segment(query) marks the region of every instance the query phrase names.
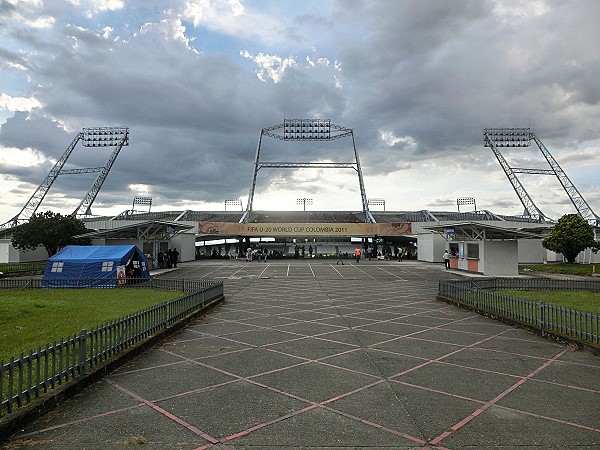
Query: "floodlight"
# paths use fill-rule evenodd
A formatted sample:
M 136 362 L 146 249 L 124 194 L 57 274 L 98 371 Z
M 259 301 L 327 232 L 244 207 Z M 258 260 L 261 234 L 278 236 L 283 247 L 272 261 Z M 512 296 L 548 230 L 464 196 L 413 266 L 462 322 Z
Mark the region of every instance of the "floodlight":
M 235 205 L 240 206 L 240 208 L 243 210 L 242 202 L 241 199 L 227 199 L 224 201 L 225 207 L 225 211 L 227 211 L 227 207 L 228 205 L 237 206 Z
M 385 199 L 381 198 L 373 198 L 368 200 L 367 204 L 370 206 L 371 205 L 379 206 L 383 206 L 383 210 L 385 211 Z
M 312 205 L 313 203 L 313 199 L 311 198 L 298 198 L 295 202 L 299 205 L 303 205 L 303 210 L 306 211 L 306 205 Z
M 475 198 L 471 197 L 465 197 L 461 198 L 458 198 L 457 201 L 458 212 L 460 213 L 460 205 L 474 205 L 474 211 L 477 211 L 476 205 Z
M 135 206 L 138 205 L 149 206 L 148 211 L 149 213 L 151 208 L 152 202 L 152 198 L 150 197 L 134 197 L 132 207 L 132 211 L 135 211 Z
M 128 127 L 97 127 L 95 128 L 84 128 L 82 135 L 82 145 L 86 147 L 101 147 L 122 145 L 127 146 L 128 144 Z

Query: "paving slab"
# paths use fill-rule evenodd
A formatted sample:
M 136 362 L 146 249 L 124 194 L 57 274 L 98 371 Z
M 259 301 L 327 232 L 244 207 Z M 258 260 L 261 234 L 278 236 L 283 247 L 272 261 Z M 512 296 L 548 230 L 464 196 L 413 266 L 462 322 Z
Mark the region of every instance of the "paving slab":
M 294 449 L 469 449 L 474 448 L 525 449 L 600 448 L 600 358 L 479 315 L 435 300 L 439 280 L 461 276 L 438 265 L 411 261 L 364 261 L 337 266 L 324 259 L 255 262 L 206 260 L 180 264 L 168 277 L 223 280 L 226 300 L 208 314 L 61 405 L 0 445 L 4 449 L 91 449 L 245 449 L 249 450 Z

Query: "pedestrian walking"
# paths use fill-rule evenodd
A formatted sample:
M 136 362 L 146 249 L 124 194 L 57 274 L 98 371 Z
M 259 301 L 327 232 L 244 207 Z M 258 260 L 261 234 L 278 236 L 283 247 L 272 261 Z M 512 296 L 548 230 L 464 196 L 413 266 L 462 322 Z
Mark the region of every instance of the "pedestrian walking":
M 357 246 L 355 250 L 355 255 L 356 263 L 359 263 L 360 261 L 361 255 L 361 251 L 360 246 Z
M 341 253 L 338 248 L 337 255 L 337 260 L 336 265 L 340 264 L 344 265 L 344 263 L 342 259 L 342 253 Z
M 449 250 L 445 250 L 444 255 L 443 253 L 443 258 L 445 265 L 446 270 L 449 270 L 450 268 L 450 255 L 448 251 Z

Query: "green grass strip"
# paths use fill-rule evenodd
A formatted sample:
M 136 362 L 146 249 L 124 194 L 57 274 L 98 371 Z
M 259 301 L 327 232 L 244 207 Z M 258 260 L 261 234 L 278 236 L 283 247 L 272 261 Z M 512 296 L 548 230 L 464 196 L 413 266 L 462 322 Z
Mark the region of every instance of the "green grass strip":
M 12 356 L 17 356 L 39 346 L 43 348 L 47 344 L 79 333 L 81 329 L 88 329 L 166 301 L 180 297 L 183 293 L 148 289 L 33 289 L 29 290 L 0 290 L 0 360 L 8 361 Z
M 580 291 L 569 291 L 553 290 L 549 291 L 543 290 L 537 291 L 515 290 L 496 290 L 495 293 L 511 297 L 540 302 L 570 308 L 574 310 L 596 314 L 600 314 L 600 292 Z
M 600 264 L 581 264 L 559 263 L 551 263 L 547 264 L 519 264 L 519 270 L 527 269 L 534 272 L 549 273 L 573 275 L 591 276 L 595 268 L 596 273 L 600 273 Z

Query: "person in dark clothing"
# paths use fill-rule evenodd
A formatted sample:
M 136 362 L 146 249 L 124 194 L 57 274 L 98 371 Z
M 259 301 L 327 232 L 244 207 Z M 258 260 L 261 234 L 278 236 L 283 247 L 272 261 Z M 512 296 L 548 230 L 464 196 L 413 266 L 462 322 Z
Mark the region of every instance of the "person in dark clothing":
M 177 268 L 178 259 L 179 255 L 179 252 L 174 248 L 171 254 L 171 258 L 172 264 L 174 268 Z

